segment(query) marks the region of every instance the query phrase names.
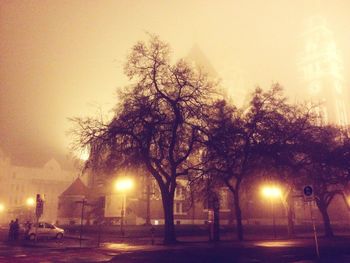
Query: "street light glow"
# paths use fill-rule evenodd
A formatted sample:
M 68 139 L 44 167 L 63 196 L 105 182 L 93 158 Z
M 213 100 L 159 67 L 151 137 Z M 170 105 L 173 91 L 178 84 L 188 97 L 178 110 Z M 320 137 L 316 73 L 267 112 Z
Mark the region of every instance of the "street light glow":
M 129 178 L 123 178 L 125 179 L 120 179 L 116 181 L 115 185 L 115 189 L 118 191 L 125 191 L 129 190 L 133 188 L 133 181 Z
M 6 209 L 5 208 L 4 204 L 0 203 L 0 212 L 2 212 Z
M 262 188 L 262 192 L 263 196 L 264 196 L 268 198 L 277 198 L 282 196 L 282 192 L 280 188 L 276 186 L 265 186 Z
M 35 199 L 32 197 L 30 197 L 26 199 L 26 205 L 30 207 L 33 207 L 35 204 Z

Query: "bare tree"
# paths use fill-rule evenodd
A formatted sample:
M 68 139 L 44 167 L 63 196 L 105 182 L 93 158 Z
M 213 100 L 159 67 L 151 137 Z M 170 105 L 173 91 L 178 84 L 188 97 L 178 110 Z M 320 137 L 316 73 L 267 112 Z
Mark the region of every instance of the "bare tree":
M 174 194 L 177 184 L 176 179 L 187 175 L 191 169 L 197 165 L 195 161 L 203 138 L 203 115 L 210 99 L 214 84 L 208 81 L 207 77 L 189 66 L 182 60 L 172 65 L 169 59 L 169 46 L 152 35 L 148 43 L 138 42 L 132 49 L 125 67 L 125 73 L 134 83 L 120 93 L 119 102 L 115 110 L 115 117 L 108 123 L 104 124 L 91 119 L 83 120 L 76 120 L 80 128 L 79 135 L 79 141 L 82 146 L 89 146 L 91 150 L 88 166 L 102 169 L 111 170 L 128 167 L 142 167 L 148 171 L 158 183 L 162 198 L 165 222 L 164 242 L 168 244 L 176 242 L 173 212 Z
M 252 176 L 257 177 L 258 170 L 275 168 L 276 162 L 278 158 L 285 160 L 286 156 L 280 158 L 280 155 L 288 152 L 285 148 L 290 148 L 293 140 L 300 133 L 299 129 L 308 121 L 306 116 L 298 112 L 298 108 L 288 104 L 282 92 L 282 88 L 276 84 L 271 89 L 265 92 L 258 88 L 252 95 L 252 99 L 249 108 L 243 112 L 222 102 L 217 102 L 214 112 L 209 116 L 210 121 L 207 146 L 207 162 L 208 170 L 215 173 L 218 177 L 228 187 L 232 194 L 237 227 L 237 236 L 239 240 L 243 240 L 243 235 L 242 214 L 240 204 L 240 192 L 242 183 Z
M 193 174 L 189 176 L 189 186 L 190 192 L 193 197 L 191 202 L 197 202 L 199 201 L 204 203 L 204 206 L 208 211 L 209 240 L 215 242 L 220 241 L 220 206 L 221 200 L 220 191 L 224 186 L 223 184 L 216 175 L 216 173 L 212 171 L 206 166 L 202 164 L 200 169 L 200 172 L 197 172 L 194 176 Z M 202 159 L 206 159 L 205 157 Z
M 208 139 L 206 142 L 206 150 L 202 157 L 203 157 L 203 163 L 206 174 L 210 175 L 211 187 L 218 185 L 218 180 L 222 184 L 229 188 L 230 192 L 233 194 L 235 207 L 234 207 L 236 218 L 238 234 L 238 239 L 243 241 L 243 234 L 242 217 L 239 202 L 239 190 L 243 178 L 243 174 L 237 171 L 240 165 L 242 150 L 244 143 L 244 139 L 243 124 L 238 111 L 233 107 L 229 106 L 225 101 L 219 101 L 215 103 L 213 108 L 208 116 Z M 216 189 L 210 189 L 210 192 L 217 193 Z
M 301 171 L 310 160 L 302 153 L 305 140 L 313 130 L 315 117 L 312 112 L 313 106 L 309 107 L 302 104 L 293 104 L 287 103 L 283 97 L 279 97 L 281 102 L 279 107 L 274 109 L 263 121 L 259 131 L 262 138 L 257 146 L 260 157 L 263 159 L 261 169 L 266 171 L 273 176 L 272 180 L 280 182 L 283 187 L 283 192 L 281 198 L 287 214 L 287 219 L 288 237 L 294 237 L 294 196 L 297 189 L 301 187 L 303 179 Z
M 321 214 L 323 220 L 325 233 L 325 237 L 332 237 L 334 236 L 328 211 L 328 207 L 336 195 L 342 195 L 349 178 L 347 173 L 342 168 L 339 162 L 341 160 L 341 156 L 339 156 L 339 149 L 341 146 L 341 139 L 340 134 L 341 130 L 337 127 L 327 126 L 315 126 L 311 134 L 309 134 L 307 141 L 304 141 L 304 152 L 309 159 L 309 164 L 304 167 L 304 182 L 313 185 L 315 192 L 315 198 L 316 204 Z

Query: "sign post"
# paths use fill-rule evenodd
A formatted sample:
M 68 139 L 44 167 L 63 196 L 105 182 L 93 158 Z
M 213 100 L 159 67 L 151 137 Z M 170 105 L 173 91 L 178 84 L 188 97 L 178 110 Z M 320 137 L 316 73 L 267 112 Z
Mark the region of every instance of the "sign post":
M 84 197 L 82 200 L 83 201 L 75 201 L 77 202 L 75 203 L 82 204 L 81 215 L 80 233 L 79 238 L 79 246 L 81 249 L 82 245 L 82 238 L 83 228 L 84 212 L 85 205 L 87 205 L 87 201 Z
M 317 232 L 313 215 L 312 207 L 312 203 L 314 200 L 314 194 L 313 187 L 310 185 L 308 185 L 304 187 L 303 191 L 304 197 L 304 201 L 308 203 L 310 211 L 310 215 L 313 227 L 314 239 L 315 239 L 316 253 L 318 258 L 320 258 L 318 241 L 317 234 Z
M 214 240 L 214 213 L 213 209 L 208 209 L 208 216 L 209 232 L 209 240 L 212 241 Z

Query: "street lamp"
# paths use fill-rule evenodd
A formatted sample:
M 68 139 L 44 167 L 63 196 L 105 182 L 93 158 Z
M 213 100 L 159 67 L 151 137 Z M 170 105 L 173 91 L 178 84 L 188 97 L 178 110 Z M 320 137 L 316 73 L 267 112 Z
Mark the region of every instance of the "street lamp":
M 0 203 L 0 213 L 4 211 L 5 209 L 5 208 L 4 204 Z
M 274 234 L 274 238 L 276 238 L 276 230 L 275 217 L 274 204 L 274 200 L 282 197 L 282 192 L 280 188 L 276 186 L 271 185 L 269 186 L 264 186 L 262 189 L 262 195 L 266 198 L 270 199 L 271 205 L 272 216 L 273 230 Z
M 125 218 L 126 200 L 126 193 L 133 188 L 133 181 L 129 178 L 121 178 L 123 179 L 119 179 L 116 181 L 114 186 L 116 191 L 120 192 L 122 195 L 121 217 L 121 221 L 120 228 L 122 236 L 124 236 L 124 222 Z
M 34 207 L 35 203 L 36 203 L 34 198 L 32 197 L 30 197 L 26 199 L 26 205 L 29 207 Z
M 2 203 L 0 203 L 0 216 L 5 210 L 5 205 Z M 1 215 L 0 222 L 0 224 L 3 220 L 4 222 L 4 219 Z
M 33 218 L 33 213 L 34 215 L 33 208 L 34 208 L 36 204 L 36 200 L 32 197 L 28 197 L 25 202 L 27 208 L 26 209 L 26 215 L 27 219 L 31 221 Z

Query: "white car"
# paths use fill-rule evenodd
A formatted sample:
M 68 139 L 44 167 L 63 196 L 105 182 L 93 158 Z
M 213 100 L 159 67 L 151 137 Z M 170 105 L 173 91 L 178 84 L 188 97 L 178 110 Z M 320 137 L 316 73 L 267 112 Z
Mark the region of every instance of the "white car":
M 41 237 L 50 238 L 62 239 L 64 234 L 64 230 L 52 224 L 45 222 L 40 222 L 39 221 L 38 226 L 36 231 L 36 224 L 33 224 L 27 233 L 27 235 L 30 240 L 34 240 L 36 237 L 41 238 Z

